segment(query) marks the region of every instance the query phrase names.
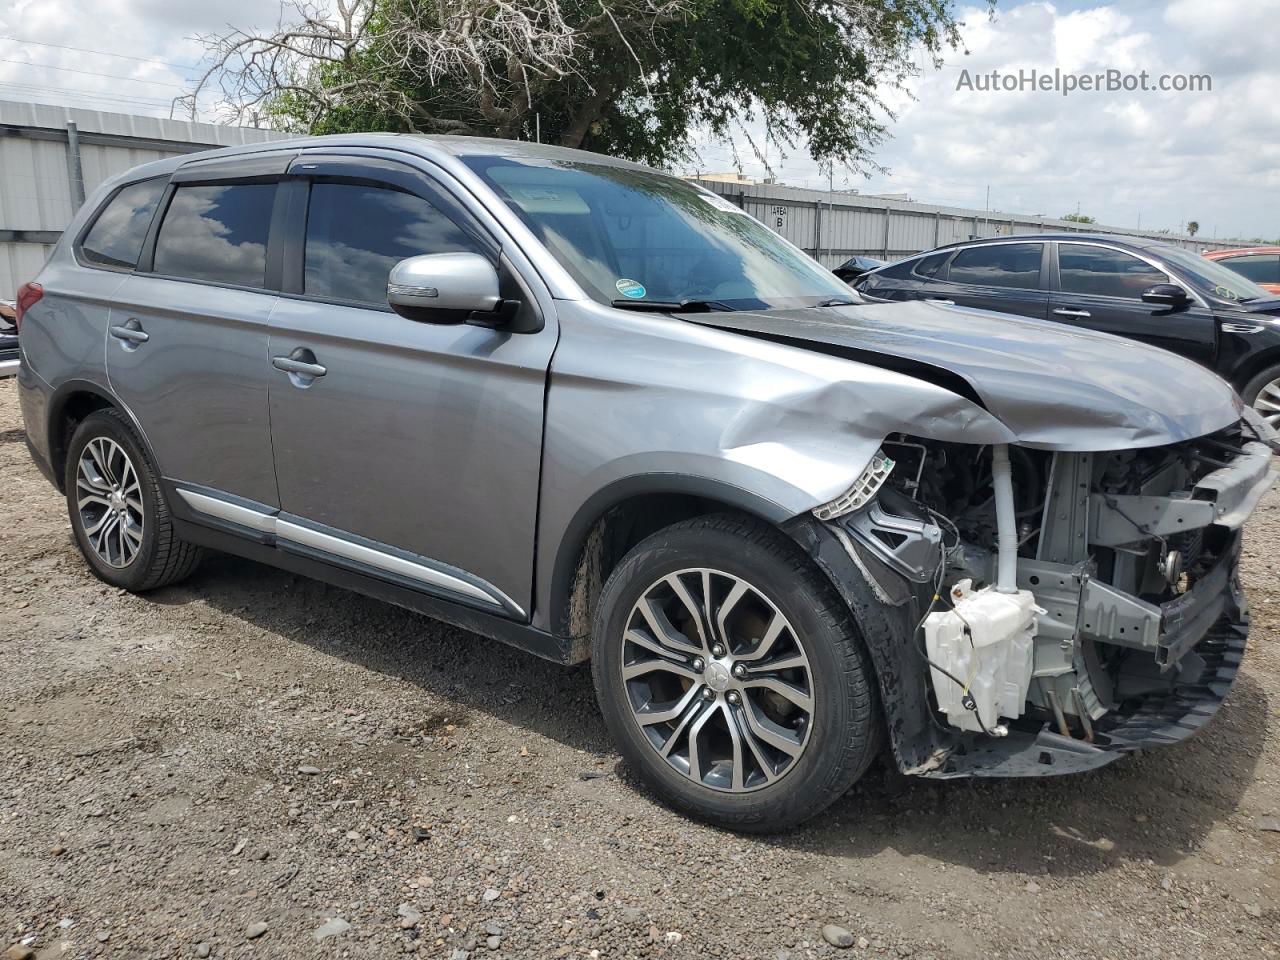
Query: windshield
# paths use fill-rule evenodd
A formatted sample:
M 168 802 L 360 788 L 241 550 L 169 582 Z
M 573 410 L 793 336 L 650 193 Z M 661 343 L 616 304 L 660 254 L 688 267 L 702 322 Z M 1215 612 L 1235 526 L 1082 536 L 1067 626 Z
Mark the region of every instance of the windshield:
M 1257 299 L 1270 299 L 1274 296 L 1250 280 L 1218 263 L 1180 248 L 1166 247 L 1160 251 L 1162 257 L 1172 266 L 1176 268 L 1195 286 L 1203 292 L 1221 299 L 1237 302 L 1245 302 Z
M 712 301 L 721 309 L 755 309 L 814 305 L 833 300 L 856 302 L 859 298 L 839 279 L 732 203 L 690 183 L 657 173 L 607 164 L 472 156 L 463 160 L 506 202 L 592 298 L 604 303 Z

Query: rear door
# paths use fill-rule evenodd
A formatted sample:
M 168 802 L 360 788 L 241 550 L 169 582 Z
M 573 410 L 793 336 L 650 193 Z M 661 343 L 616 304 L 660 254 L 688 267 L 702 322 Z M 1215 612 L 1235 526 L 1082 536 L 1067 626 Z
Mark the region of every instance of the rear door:
M 127 277 L 113 296 L 106 347 L 108 377 L 113 390 L 136 415 L 165 478 L 207 487 L 271 506 L 278 505 L 267 411 L 267 320 L 276 297 L 268 269 L 268 246 L 279 181 L 290 157 L 255 157 L 209 165 L 195 164 L 174 174 L 152 226 L 135 273 Z
M 499 240 L 438 182 L 412 167 L 384 158 L 302 156 L 293 167 L 290 252 L 285 259 L 285 292 L 270 319 L 270 356 L 312 363 L 324 373 L 313 378 L 273 369 L 269 391 L 272 435 L 281 502 L 278 542 L 285 549 L 319 551 L 329 559 L 424 590 L 523 619 L 530 603 L 546 377 L 557 334 L 547 298 L 544 329 L 530 334 L 463 324 L 445 325 L 409 320 L 392 312 L 385 301 L 389 270 L 401 259 L 427 253 L 474 252 L 491 259 L 505 276 L 504 294 L 538 310 L 532 293 L 507 266 Z
M 1043 282 L 1046 244 L 1042 242 L 1011 242 L 982 243 L 958 250 L 929 286 L 929 296 L 959 304 L 1045 320 L 1048 308 L 1047 283 Z
M 1159 283 L 1178 283 L 1177 279 L 1152 262 L 1133 253 L 1101 243 L 1060 241 L 1056 243 L 1055 289 L 1052 295 L 1050 318 L 1056 321 L 1139 340 L 1176 352 L 1212 368 L 1216 351 L 1216 325 L 1213 315 L 1189 289 L 1193 301 L 1175 310 L 1145 303 L 1140 298 L 1144 291 Z

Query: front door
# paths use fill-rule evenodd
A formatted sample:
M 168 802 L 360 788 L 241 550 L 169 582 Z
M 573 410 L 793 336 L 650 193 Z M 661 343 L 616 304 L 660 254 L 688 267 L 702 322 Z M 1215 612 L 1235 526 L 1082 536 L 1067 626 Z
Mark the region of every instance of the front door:
M 271 182 L 185 182 L 174 185 L 155 236 L 154 252 L 146 251 L 138 272 L 127 277 L 113 296 L 106 347 L 107 370 L 112 389 L 134 413 L 166 479 L 209 487 L 274 507 L 277 502 L 267 405 L 267 320 L 277 295 L 267 291 L 267 247 L 277 183 Z
M 1058 284 L 1051 297 L 1050 319 L 1056 321 L 1142 341 L 1180 354 L 1212 368 L 1215 360 L 1216 331 L 1213 314 L 1194 300 L 1177 309 L 1144 303 L 1141 298 L 1143 292 L 1154 285 L 1175 282 L 1167 273 L 1126 251 L 1095 243 L 1058 242 L 1057 247 Z
M 415 170 L 393 176 L 396 165 L 351 159 L 326 162 L 302 159 L 295 166 L 297 203 L 306 205 L 305 223 L 298 217 L 300 263 L 270 319 L 270 357 L 311 364 L 301 372 L 274 369 L 269 390 L 272 435 L 282 511 L 276 534 L 282 548 L 306 550 L 402 584 L 524 619 L 530 603 L 546 377 L 557 334 L 552 323 L 537 333 L 520 334 L 464 324 L 442 325 L 405 319 L 386 306 L 387 275 L 398 260 L 421 254 L 468 250 L 499 260 L 497 243 L 470 220 L 456 202 Z

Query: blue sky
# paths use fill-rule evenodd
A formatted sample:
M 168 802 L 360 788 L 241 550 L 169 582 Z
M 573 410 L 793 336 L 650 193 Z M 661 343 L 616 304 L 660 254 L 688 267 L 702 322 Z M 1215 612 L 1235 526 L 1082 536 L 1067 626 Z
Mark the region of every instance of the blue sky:
M 1280 238 L 1280 0 L 999 0 L 994 16 L 971 0 L 957 7 L 967 52 L 951 51 L 940 71 L 920 55 L 921 75 L 889 98 L 898 118 L 875 158 L 888 172 L 869 176 L 837 169 L 835 186 L 870 193 L 906 193 L 919 200 L 983 208 L 989 187 L 992 210 L 1058 216 L 1078 208 L 1111 225 L 1177 229 L 1188 220 L 1198 220 L 1204 235 Z M 0 35 L 45 45 L 0 38 L 0 99 L 73 103 L 97 109 L 167 115 L 169 98 L 181 93 L 202 53 L 194 35 L 275 21 L 276 5 L 258 0 L 96 0 L 91 18 L 79 0 L 10 0 L 0 7 Z M 960 73 L 1030 68 L 1091 73 L 1109 68 L 1155 75 L 1208 73 L 1213 90 L 1196 93 L 981 93 L 955 89 Z M 784 183 L 826 187 L 827 178 L 799 144 L 783 153 L 770 149 L 770 166 Z M 724 144 L 703 143 L 698 169 L 729 169 L 733 152 Z M 740 135 L 737 150 L 748 176 L 766 173 Z

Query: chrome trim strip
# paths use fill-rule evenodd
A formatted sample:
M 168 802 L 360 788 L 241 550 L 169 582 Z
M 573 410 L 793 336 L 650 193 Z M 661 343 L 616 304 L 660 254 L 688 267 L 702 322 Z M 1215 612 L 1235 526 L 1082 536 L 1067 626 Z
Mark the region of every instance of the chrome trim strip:
M 180 487 L 176 490 L 181 498 L 193 509 L 203 514 L 268 534 L 274 534 L 276 530 L 276 520 L 275 516 L 225 500 Z
M 14 359 L 0 362 L 0 378 L 12 376 L 16 376 L 19 370 L 20 363 L 20 359 Z
M 422 558 L 426 563 L 416 562 L 405 557 L 350 540 L 343 536 L 325 532 L 232 501 L 178 486 L 177 493 L 193 510 L 204 515 L 231 523 L 327 554 L 359 563 L 376 570 L 407 578 L 499 609 L 522 618 L 527 616 L 524 610 L 502 591 L 486 582 L 475 583 L 430 565 L 428 558 Z
M 277 537 L 381 570 L 435 586 L 498 607 L 503 606 L 494 596 L 471 583 L 437 569 L 284 520 L 275 521 L 275 532 Z

